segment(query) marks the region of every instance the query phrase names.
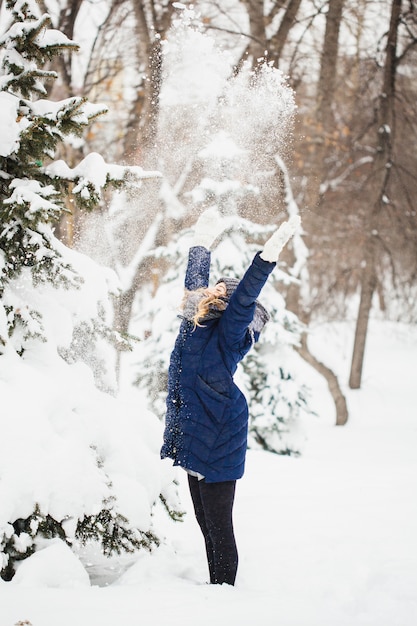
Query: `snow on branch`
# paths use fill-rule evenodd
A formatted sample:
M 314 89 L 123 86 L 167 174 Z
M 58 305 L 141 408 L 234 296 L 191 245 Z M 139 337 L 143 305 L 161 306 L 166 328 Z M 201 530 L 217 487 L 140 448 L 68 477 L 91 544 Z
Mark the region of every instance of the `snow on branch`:
M 75 51 L 79 51 L 79 45 L 75 42 L 69 39 L 65 34 L 58 30 L 54 29 L 48 29 L 47 31 L 43 31 L 38 35 L 37 42 L 38 47 L 45 52 L 48 57 L 53 56 L 62 50 L 70 48 Z
M 74 182 L 75 185 L 72 191 L 75 195 L 79 197 L 83 205 L 88 206 L 90 202 L 96 202 L 102 191 L 108 184 L 112 183 L 117 186 L 120 183 L 140 184 L 142 179 L 146 179 L 160 177 L 160 173 L 156 171 L 146 171 L 138 166 L 123 166 L 115 164 L 108 164 L 100 154 L 93 152 L 88 155 L 77 165 L 73 168 L 69 167 L 63 160 L 56 161 L 47 166 L 45 171 L 48 176 Z
M 373 157 L 365 156 L 348 165 L 340 175 L 330 180 L 323 182 L 320 186 L 320 193 L 323 194 L 330 190 L 334 191 L 349 177 L 354 170 L 359 168 L 368 163 L 373 163 Z
M 43 52 L 46 58 L 50 59 L 57 55 L 61 50 L 70 48 L 73 51 L 79 51 L 79 45 L 71 40 L 63 33 L 55 29 L 49 28 L 52 22 L 51 17 L 46 13 L 37 19 L 27 19 L 23 22 L 15 22 L 0 39 L 0 47 L 4 47 L 7 50 L 18 49 L 23 49 L 26 59 L 37 58 L 40 49 Z
M 34 102 L 27 103 L 34 115 L 59 123 L 63 124 L 64 120 L 71 120 L 78 125 L 85 126 L 89 125 L 90 121 L 100 115 L 105 114 L 109 109 L 104 105 L 89 103 L 84 97 L 71 97 L 60 101 L 54 102 L 50 100 L 40 99 Z
M 57 30 L 48 28 L 52 22 L 50 16 L 46 13 L 36 18 L 37 4 L 27 2 L 22 4 L 16 3 L 12 7 L 16 20 L 10 27 L 5 34 L 0 37 L 0 48 L 4 49 L 2 65 L 5 72 L 1 79 L 0 86 L 1 90 L 14 88 L 26 97 L 31 93 L 46 94 L 45 86 L 36 79 L 40 78 L 44 80 L 57 78 L 57 73 L 38 68 L 39 64 L 43 65 L 57 55 L 63 50 L 78 51 L 79 45 L 67 38 L 65 34 Z
M 38 214 L 36 218 L 32 217 L 32 221 L 36 221 L 40 218 L 46 222 L 51 219 L 51 215 L 58 217 L 63 207 L 49 201 L 48 198 L 58 193 L 52 186 L 42 187 L 38 181 L 32 180 L 14 179 L 10 185 L 10 187 L 13 191 L 11 196 L 3 201 L 5 205 L 27 205 L 27 210 L 24 216 L 31 222 L 30 215 Z
M 307 265 L 308 251 L 300 233 L 301 232 L 296 232 L 293 238 L 292 243 L 295 259 L 295 263 L 289 272 L 294 276 L 299 277 L 307 272 Z M 289 217 L 296 215 L 300 215 L 300 211 L 293 194 L 290 178 L 286 165 L 279 155 L 275 155 L 275 159 L 278 166 L 281 171 L 284 180 L 285 194 L 285 199 L 287 210 Z

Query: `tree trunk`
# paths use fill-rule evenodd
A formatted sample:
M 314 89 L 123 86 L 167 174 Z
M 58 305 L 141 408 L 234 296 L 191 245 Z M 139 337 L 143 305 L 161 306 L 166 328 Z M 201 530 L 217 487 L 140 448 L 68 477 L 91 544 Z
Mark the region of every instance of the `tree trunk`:
M 328 385 L 329 391 L 335 404 L 336 414 L 336 425 L 345 425 L 348 419 L 348 410 L 346 400 L 341 390 L 337 377 L 333 371 L 311 354 L 307 342 L 307 335 L 305 332 L 301 338 L 301 345 L 297 348 L 296 348 L 301 357 L 319 373 L 324 377 Z
M 337 377 L 332 370 L 317 359 L 309 350 L 307 340 L 307 331 L 301 334 L 300 342 L 300 346 L 296 348 L 301 357 L 325 378 L 331 395 L 335 405 L 336 415 L 336 425 L 344 425 L 348 419 L 348 410 L 346 400 L 341 390 Z M 289 310 L 295 313 L 304 324 L 308 326 L 310 316 L 302 305 L 302 299 L 300 291 L 300 285 L 301 281 L 308 284 L 308 276 L 302 276 L 303 269 L 299 266 L 297 276 L 300 280 L 289 285 L 287 292 L 286 303 Z M 277 164 L 281 171 L 282 179 L 282 184 L 286 191 L 286 198 L 289 207 L 294 206 L 295 202 L 292 195 L 290 178 L 282 161 L 277 158 Z M 294 249 L 290 246 L 285 249 L 285 254 L 292 256 L 289 266 L 294 267 L 296 259 Z M 300 241 L 297 246 L 300 251 Z M 304 268 L 305 275 L 307 273 Z
M 321 199 L 321 186 L 327 175 L 327 169 L 326 164 L 331 144 L 329 140 L 334 129 L 334 117 L 332 108 L 335 95 L 339 40 L 340 26 L 345 0 L 332 0 L 329 4 L 329 10 L 326 16 L 326 25 L 320 65 L 320 75 L 317 90 L 316 127 L 313 139 L 314 151 L 311 156 L 309 172 L 308 197 L 308 206 L 313 210 L 319 207 Z
M 136 24 L 136 31 L 138 51 L 138 56 L 145 69 L 146 79 L 138 90 L 126 131 L 123 150 L 125 158 L 131 159 L 134 154 L 140 154 L 139 162 L 147 166 L 153 166 L 153 146 L 157 130 L 159 110 L 159 100 L 162 78 L 162 42 L 171 25 L 175 8 L 173 3 L 168 3 L 163 10 L 156 10 L 154 0 L 147 5 L 140 0 L 133 0 L 133 6 Z
M 352 358 L 349 385 L 350 389 L 356 389 L 360 388 L 361 382 L 366 340 L 373 295 L 377 284 L 374 249 L 377 243 L 370 240 L 367 246 L 365 266 L 362 273 L 361 282 L 361 295 L 359 308 L 356 325 L 353 354 Z
M 332 106 L 334 98 L 338 53 L 338 41 L 343 8 L 345 0 L 331 0 L 329 7 L 329 11 L 326 18 L 325 40 L 321 57 L 321 70 L 317 93 L 316 130 L 316 136 L 313 143 L 315 152 L 311 155 L 310 166 L 308 196 L 308 206 L 314 209 L 320 205 L 320 186 L 326 175 L 326 158 L 328 147 L 326 137 L 332 133 L 334 122 L 332 111 Z M 341 390 L 337 377 L 333 371 L 311 354 L 307 344 L 307 336 L 303 335 L 301 339 L 301 345 L 298 351 L 302 358 L 316 369 L 326 380 L 335 405 L 336 413 L 336 425 L 344 425 L 348 419 L 348 410 L 346 400 Z M 299 285 L 292 285 L 288 292 L 287 305 L 304 323 L 308 323 L 311 312 L 304 311 Z
M 278 66 L 281 53 L 287 40 L 289 32 L 294 25 L 299 8 L 302 0 L 289 0 L 277 31 L 269 40 L 266 28 L 271 25 L 278 12 L 284 8 L 286 2 L 276 2 L 269 13 L 265 16 L 264 9 L 264 4 L 263 0 L 244 0 L 243 3 L 247 9 L 249 21 L 250 39 L 247 45 L 238 64 L 238 68 L 247 56 L 252 56 L 252 62 L 254 67 L 258 66 L 259 60 L 273 61 Z
M 244 53 L 244 56 L 252 56 L 252 63 L 255 68 L 260 59 L 265 59 L 265 53 L 268 47 L 265 29 L 264 4 L 263 0 L 244 0 L 243 3 L 247 9 L 249 19 L 250 39 L 247 47 Z
M 319 77 L 317 100 L 317 112 L 319 122 L 325 127 L 333 128 L 332 109 L 332 103 L 334 98 L 337 66 L 338 48 L 339 35 L 343 9 L 346 0 L 331 0 L 326 18 L 326 24 L 324 42 L 321 56 L 320 79 Z
M 384 197 L 389 196 L 388 189 L 391 170 L 393 145 L 395 137 L 394 127 L 395 85 L 397 61 L 397 45 L 398 29 L 400 21 L 402 0 L 392 0 L 390 25 L 387 42 L 383 84 L 380 99 L 377 122 L 377 137 L 375 158 L 373 164 L 371 180 L 375 181 L 375 200 L 368 220 L 364 254 L 364 266 L 362 271 L 360 301 L 356 327 L 349 385 L 352 389 L 359 389 L 361 384 L 366 341 L 373 294 L 377 285 L 378 237 L 379 217 L 384 208 Z
M 289 0 L 286 10 L 276 34 L 271 40 L 271 45 L 272 57 L 278 67 L 279 66 L 279 62 L 283 49 L 288 37 L 288 35 L 295 22 L 298 11 L 302 0 Z M 269 21 L 273 17 L 271 13 L 269 16 Z M 278 6 L 278 2 L 277 4 L 274 6 Z

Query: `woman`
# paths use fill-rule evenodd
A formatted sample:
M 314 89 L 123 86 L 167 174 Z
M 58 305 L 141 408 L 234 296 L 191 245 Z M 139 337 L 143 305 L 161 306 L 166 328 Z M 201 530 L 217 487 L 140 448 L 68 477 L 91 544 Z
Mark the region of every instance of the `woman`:
M 195 227 L 193 245 L 190 249 L 185 279 L 185 295 L 181 327 L 171 357 L 169 371 L 166 422 L 161 458 L 168 457 L 187 471 L 190 491 L 196 517 L 204 536 L 211 584 L 235 584 L 238 557 L 233 528 L 232 515 L 236 481 L 243 476 L 247 443 L 248 411 L 246 399 L 233 380 L 237 365 L 257 340 L 269 316 L 257 299 L 269 275 L 275 267 L 281 249 L 294 233 L 299 224 L 298 215 L 284 223 L 265 244 L 263 251 L 256 255 L 241 281 L 230 278 L 220 278 L 214 287 L 209 287 L 210 247 L 224 229 L 220 215 L 215 210 L 208 210 L 201 215 Z

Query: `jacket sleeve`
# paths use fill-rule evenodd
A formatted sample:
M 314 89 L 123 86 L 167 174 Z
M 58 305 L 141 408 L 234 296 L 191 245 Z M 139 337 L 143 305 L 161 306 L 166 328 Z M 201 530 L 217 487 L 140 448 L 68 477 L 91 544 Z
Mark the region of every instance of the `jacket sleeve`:
M 234 346 L 242 342 L 245 337 L 249 324 L 252 322 L 256 306 L 255 302 L 267 280 L 277 263 L 266 262 L 262 259 L 258 253 L 234 292 L 224 313 L 219 324 L 219 332 L 221 333 L 222 339 L 227 345 Z
M 192 291 L 202 287 L 208 287 L 209 282 L 210 262 L 211 255 L 209 250 L 202 246 L 195 246 L 190 248 L 189 252 L 188 261 L 185 278 L 185 290 Z

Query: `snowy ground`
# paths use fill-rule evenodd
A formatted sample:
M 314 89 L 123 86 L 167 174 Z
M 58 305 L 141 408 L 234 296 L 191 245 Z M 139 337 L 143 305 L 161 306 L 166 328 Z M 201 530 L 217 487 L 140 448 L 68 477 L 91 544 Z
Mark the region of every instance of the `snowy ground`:
M 128 624 L 146 626 L 225 626 L 417 626 L 417 426 L 415 402 L 415 370 L 417 363 L 417 328 L 374 322 L 371 326 L 362 391 L 347 392 L 351 417 L 346 427 L 333 427 L 332 407 L 322 381 L 306 369 L 318 418 L 312 418 L 304 454 L 298 459 L 279 457 L 261 452 L 249 452 L 245 477 L 239 481 L 235 509 L 235 526 L 240 554 L 240 566 L 236 587 L 205 585 L 206 575 L 202 539 L 191 514 L 183 524 L 166 524 L 167 542 L 154 556 L 142 555 L 132 563 L 107 562 L 107 569 L 90 567 L 91 584 L 78 574 L 68 587 L 54 587 L 54 578 L 40 568 L 19 584 L 0 582 L 0 626 L 12 626 L 25 619 L 34 626 L 116 626 Z M 346 381 L 350 344 L 340 326 L 316 330 L 312 343 L 321 359 L 334 366 Z M 191 508 L 184 481 L 181 485 L 184 507 Z

